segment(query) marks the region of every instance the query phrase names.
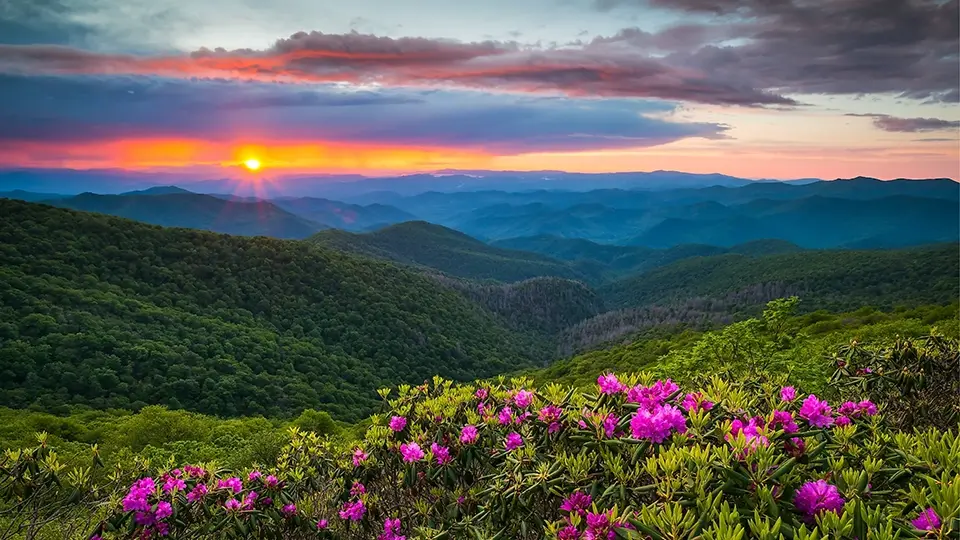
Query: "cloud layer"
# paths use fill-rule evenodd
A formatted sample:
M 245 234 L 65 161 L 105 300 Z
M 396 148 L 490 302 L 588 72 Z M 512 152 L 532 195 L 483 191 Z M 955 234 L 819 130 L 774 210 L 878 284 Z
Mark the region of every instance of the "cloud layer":
M 934 118 L 904 118 L 896 117 L 884 114 L 854 114 L 852 113 L 845 116 L 871 118 L 875 126 L 880 129 L 889 132 L 911 133 L 920 132 L 945 131 L 955 131 L 960 130 L 960 121 L 951 121 Z M 949 140 L 951 139 L 932 139 L 934 141 Z

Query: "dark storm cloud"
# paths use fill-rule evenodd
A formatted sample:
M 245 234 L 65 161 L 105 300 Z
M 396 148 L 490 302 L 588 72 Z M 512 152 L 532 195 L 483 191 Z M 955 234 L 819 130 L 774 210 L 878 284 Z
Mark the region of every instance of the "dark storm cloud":
M 901 118 L 883 114 L 848 114 L 845 116 L 858 117 L 867 117 L 872 119 L 875 126 L 880 129 L 890 132 L 902 132 L 909 133 L 920 132 L 957 130 L 960 129 L 960 121 L 952 121 L 934 118 Z
M 718 124 L 670 122 L 645 115 L 668 113 L 674 108 L 666 103 L 610 99 L 605 101 L 486 94 L 467 92 L 383 90 L 360 92 L 324 85 L 306 88 L 302 85 L 214 80 L 184 80 L 137 76 L 33 77 L 1 76 L 0 81 L 0 126 L 0 137 L 9 140 L 62 141 L 147 137 L 198 138 L 227 141 L 241 134 L 248 137 L 291 141 L 324 140 L 378 144 L 465 148 L 508 154 L 541 151 L 562 151 L 651 146 L 690 137 L 722 138 L 726 127 Z

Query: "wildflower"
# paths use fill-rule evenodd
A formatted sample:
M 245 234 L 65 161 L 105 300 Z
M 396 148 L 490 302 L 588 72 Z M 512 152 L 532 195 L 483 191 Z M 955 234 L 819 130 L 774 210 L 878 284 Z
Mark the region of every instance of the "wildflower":
M 156 521 L 156 516 L 154 512 L 150 510 L 147 511 L 137 512 L 134 517 L 134 520 L 137 524 L 145 526 L 153 525 Z
M 517 432 L 512 432 L 506 436 L 505 445 L 507 451 L 511 451 L 522 446 L 523 444 L 523 439 Z
M 878 411 L 877 407 L 874 403 L 866 399 L 859 402 L 858 407 L 861 413 L 867 416 L 875 416 Z
M 837 426 L 846 426 L 851 424 L 851 421 L 849 417 L 840 415 L 842 416 L 837 417 L 835 422 Z
M 591 496 L 580 491 L 576 491 L 564 499 L 560 507 L 561 511 L 572 513 L 576 513 L 580 515 L 584 515 L 587 508 L 589 508 L 592 502 Z
M 157 507 L 155 513 L 155 518 L 158 520 L 162 520 L 172 515 L 173 513 L 172 505 L 168 502 L 162 501 L 157 503 Z
M 476 390 L 475 394 L 474 394 L 477 399 L 485 399 L 488 397 L 489 393 L 488 389 L 484 388 L 480 388 Z
M 561 427 L 561 423 L 554 421 L 556 422 L 551 422 L 548 426 L 548 433 L 552 434 L 557 432 L 559 431 Z
M 826 400 L 819 400 L 815 394 L 810 394 L 804 401 L 799 411 L 799 416 L 807 420 L 811 426 L 823 428 L 833 425 L 833 419 L 830 415 L 832 410 Z
M 266 477 L 264 481 L 265 485 L 271 488 L 277 487 L 279 483 L 278 479 L 274 475 L 270 475 Z
M 785 433 L 794 433 L 798 431 L 798 427 L 793 418 L 793 414 L 788 411 L 773 410 L 773 419 L 770 423 L 771 428 L 781 427 Z
M 746 448 L 748 453 L 754 450 L 760 446 L 769 446 L 769 440 L 766 434 L 762 418 L 758 417 L 753 417 L 745 425 L 740 419 L 735 419 L 731 424 L 730 433 L 725 437 L 729 442 L 737 438 L 742 433 L 748 444 Z
M 619 422 L 619 418 L 615 415 L 613 413 L 609 413 L 603 420 L 603 426 L 605 435 L 607 438 L 611 438 L 614 436 L 616 428 Z
M 254 481 L 262 477 L 262 473 L 261 472 L 257 470 L 252 470 L 248 475 L 248 481 Z
M 201 477 L 205 475 L 205 471 L 202 467 L 188 465 L 183 467 L 183 469 L 189 476 L 194 477 Z
M 816 515 L 823 512 L 829 512 L 840 513 L 844 505 L 844 500 L 840 495 L 836 486 L 829 484 L 823 480 L 808 482 L 798 489 L 795 496 L 794 503 L 797 509 L 804 514 L 808 522 L 812 522 Z
M 780 395 L 782 401 L 787 402 L 793 402 L 796 398 L 796 389 L 792 386 L 786 386 L 781 388 Z
M 251 509 L 253 508 L 258 497 L 258 493 L 254 491 L 250 491 L 244 498 L 242 504 L 244 509 Z
M 478 432 L 476 427 L 472 425 L 466 425 L 461 429 L 460 441 L 465 444 L 471 444 L 475 443 L 478 437 Z
M 443 465 L 450 462 L 452 459 L 449 453 L 449 448 L 439 445 L 435 442 L 431 444 L 431 450 L 438 465 Z
M 689 413 L 695 412 L 701 410 L 707 411 L 713 409 L 714 403 L 704 399 L 701 392 L 687 393 L 682 403 L 682 408 L 686 410 Z
M 910 521 L 912 525 L 919 530 L 924 531 L 933 531 L 938 530 L 941 526 L 941 520 L 939 516 L 933 508 L 929 507 L 918 515 L 918 517 Z
M 552 404 L 541 408 L 538 414 L 538 418 L 541 422 L 548 423 L 558 420 L 562 413 L 562 409 Z
M 518 424 L 518 425 L 523 423 L 526 420 L 533 415 L 528 411 L 526 411 L 521 414 L 516 416 L 514 420 L 514 423 Z
M 509 424 L 513 422 L 512 409 L 508 406 L 504 406 L 498 414 L 498 420 L 501 425 L 505 425 Z
M 532 392 L 525 390 L 519 390 L 516 394 L 513 399 L 513 403 L 519 408 L 524 409 L 528 407 L 532 404 L 533 394 Z
M 626 386 L 618 380 L 615 374 L 611 373 L 603 374 L 598 378 L 597 382 L 600 388 L 601 393 L 606 394 L 616 394 L 626 390 Z
M 794 437 L 784 443 L 784 451 L 792 457 L 799 458 L 805 453 L 805 442 L 801 439 L 797 437 Z
M 656 443 L 661 443 L 675 430 L 681 433 L 686 431 L 686 421 L 679 409 L 669 405 L 659 405 L 649 410 L 640 408 L 631 419 L 630 425 L 633 437 L 639 439 L 646 439 Z
M 558 532 L 558 540 L 576 540 L 580 539 L 580 532 L 576 527 L 572 525 L 568 525 L 562 529 Z
M 151 477 L 145 477 L 135 482 L 130 488 L 122 503 L 124 511 L 128 512 L 136 510 L 144 512 L 150 510 L 150 505 L 147 501 L 147 497 L 152 494 L 155 489 L 155 483 Z
M 217 486 L 218 489 L 231 489 L 235 493 L 239 493 L 243 488 L 241 479 L 236 477 L 232 477 L 224 480 L 219 480 Z
M 182 490 L 186 489 L 186 484 L 184 480 L 171 476 L 164 481 L 163 490 L 165 493 L 169 493 L 175 490 Z
M 358 497 L 366 492 L 365 486 L 362 483 L 354 481 L 351 487 L 350 494 L 354 497 Z
M 608 533 L 612 533 L 610 514 L 609 512 L 598 513 L 588 512 L 586 517 L 587 529 L 582 537 L 586 540 L 597 540 L 609 538 L 615 538 L 615 536 L 611 537 Z
M 401 527 L 401 522 L 399 518 L 395 519 L 387 518 L 384 523 L 384 531 L 378 538 L 378 540 L 404 540 L 407 538 L 399 534 Z
M 424 457 L 424 453 L 416 442 L 409 442 L 400 446 L 400 451 L 405 462 L 415 462 L 420 460 Z
M 320 530 L 324 530 L 328 528 L 328 520 L 324 519 L 320 519 L 317 523 L 317 529 Z
M 389 423 L 389 427 L 392 431 L 396 432 L 400 432 L 406 427 L 407 423 L 407 418 L 400 416 L 393 416 Z
M 638 385 L 629 389 L 627 395 L 627 401 L 631 403 L 637 403 L 645 408 L 650 409 L 661 405 L 674 393 L 680 388 L 668 378 L 666 381 L 657 381 L 653 386 L 645 387 Z
M 240 501 L 234 498 L 232 498 L 224 502 L 224 507 L 229 511 L 236 511 L 240 509 L 241 505 Z
M 369 458 L 368 454 L 363 451 L 363 449 L 358 447 L 354 450 L 353 457 L 353 463 L 354 467 L 358 467 L 363 463 Z
M 364 503 L 361 499 L 356 501 L 344 503 L 339 513 L 340 519 L 355 521 L 360 521 L 363 517 L 366 511 Z
M 296 505 L 291 503 L 286 505 L 282 507 L 282 513 L 287 516 L 291 516 L 297 513 L 297 509 Z
M 197 484 L 191 491 L 187 496 L 188 501 L 192 503 L 200 499 L 208 493 L 208 487 L 204 484 Z

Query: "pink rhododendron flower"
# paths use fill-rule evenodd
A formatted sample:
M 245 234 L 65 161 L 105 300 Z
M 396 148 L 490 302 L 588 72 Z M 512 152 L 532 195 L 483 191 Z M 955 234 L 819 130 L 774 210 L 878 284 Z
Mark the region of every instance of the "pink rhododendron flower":
M 297 509 L 296 505 L 291 503 L 286 505 L 282 507 L 282 513 L 286 515 L 287 516 L 291 516 L 297 513 Z
M 363 517 L 366 511 L 365 504 L 361 499 L 356 501 L 344 503 L 339 513 L 341 519 L 353 521 L 360 521 Z
M 255 470 L 249 473 L 248 477 L 248 481 L 254 481 L 258 479 L 262 476 L 262 475 L 261 471 Z
M 485 399 L 488 397 L 489 393 L 488 389 L 484 388 L 480 388 L 476 390 L 475 394 L 474 394 L 476 398 L 481 399 Z
M 498 414 L 498 420 L 501 425 L 511 424 L 513 421 L 512 409 L 508 406 L 504 406 Z
M 189 476 L 194 477 L 200 477 L 205 475 L 205 471 L 203 468 L 195 466 L 188 465 L 183 467 L 183 469 Z
M 317 523 L 317 529 L 320 530 L 324 530 L 328 528 L 328 520 L 324 519 L 320 519 Z
M 531 413 L 527 411 L 521 414 L 516 416 L 514 420 L 515 425 L 516 424 L 521 424 L 533 415 Z
M 358 447 L 354 451 L 352 458 L 353 463 L 354 467 L 358 467 L 363 463 L 369 458 L 368 454 L 363 451 L 363 449 Z
M 639 409 L 634 415 L 630 423 L 631 431 L 634 438 L 649 440 L 656 443 L 662 443 L 675 430 L 681 433 L 686 432 L 686 420 L 680 410 L 670 405 L 658 405 L 651 409 Z
M 254 491 L 250 491 L 244 498 L 242 504 L 245 509 L 251 509 L 253 508 L 258 497 L 258 493 Z
M 157 503 L 157 507 L 155 512 L 155 516 L 157 520 L 162 520 L 172 515 L 173 513 L 172 505 L 169 502 L 163 501 Z
M 562 409 L 552 404 L 550 404 L 540 409 L 538 414 L 538 418 L 541 422 L 548 423 L 552 422 L 557 421 L 562 413 Z
M 145 512 L 150 510 L 151 506 L 147 501 L 148 496 L 152 494 L 156 487 L 154 481 L 151 477 L 146 477 L 134 482 L 129 489 L 128 493 L 122 501 L 122 505 L 125 512 L 135 511 L 141 511 Z
M 548 433 L 552 434 L 558 432 L 561 428 L 561 426 L 560 422 L 554 421 L 555 422 L 551 422 L 548 426 Z
M 821 428 L 830 426 L 834 423 L 831 414 L 831 408 L 826 400 L 819 400 L 815 394 L 810 394 L 804 401 L 798 413 L 800 417 L 806 419 L 810 425 Z
M 525 390 L 518 390 L 513 399 L 513 403 L 520 409 L 524 409 L 528 407 L 532 404 L 533 397 L 533 393 L 529 391 Z
M 268 475 L 265 479 L 264 481 L 265 485 L 271 488 L 277 487 L 279 483 L 279 482 L 276 476 L 272 475 Z
M 784 443 L 784 450 L 786 454 L 796 458 L 801 457 L 805 451 L 805 443 L 801 438 L 794 437 Z
M 512 432 L 506 436 L 505 442 L 505 446 L 507 451 L 512 451 L 522 446 L 523 444 L 523 439 L 517 432 Z
M 389 427 L 392 431 L 396 432 L 400 432 L 406 427 L 407 423 L 407 418 L 400 416 L 393 416 L 389 423 Z
M 472 425 L 466 425 L 461 429 L 460 441 L 465 444 L 472 444 L 476 442 L 478 437 L 478 432 L 476 427 Z
M 627 401 L 631 403 L 635 403 L 639 404 L 643 407 L 649 409 L 662 405 L 667 399 L 680 388 L 668 378 L 666 381 L 657 381 L 654 385 L 647 387 L 638 385 L 629 389 L 627 395 Z
M 592 503 L 592 499 L 590 495 L 579 491 L 576 491 L 565 498 L 560 506 L 560 510 L 566 512 L 584 515 Z
M 384 531 L 378 538 L 378 540 L 406 540 L 405 536 L 400 535 L 401 523 L 400 519 L 391 519 L 389 518 L 385 520 L 383 527 Z
M 615 534 L 612 527 L 610 511 L 600 513 L 596 513 L 588 512 L 586 518 L 587 528 L 583 535 L 584 540 L 606 540 L 615 538 Z
M 218 489 L 230 489 L 235 493 L 239 493 L 243 488 L 241 479 L 237 477 L 231 477 L 231 478 L 219 480 L 217 486 Z
M 240 509 L 241 505 L 240 501 L 234 498 L 232 498 L 225 501 L 224 506 L 228 511 L 236 511 Z
M 840 495 L 836 486 L 829 484 L 823 480 L 808 482 L 798 489 L 794 499 L 794 503 L 797 509 L 804 514 L 807 521 L 811 523 L 817 514 L 824 512 L 841 513 L 845 501 Z
M 561 529 L 558 533 L 558 540 L 579 540 L 581 537 L 579 530 L 573 525 L 568 525 Z
M 798 431 L 798 427 L 793 418 L 793 414 L 788 411 L 783 411 L 775 410 L 773 413 L 773 418 L 770 424 L 770 427 L 775 429 L 780 428 L 786 433 L 794 433 Z
M 619 418 L 615 415 L 613 413 L 609 413 L 603 420 L 603 424 L 604 433 L 607 438 L 611 438 L 614 437 L 616 428 L 619 422 Z
M 361 495 L 366 493 L 366 487 L 361 483 L 356 481 L 352 484 L 350 492 L 351 496 L 355 497 L 359 497 Z
M 184 480 L 172 476 L 166 478 L 164 482 L 163 489 L 164 493 L 169 493 L 175 490 L 182 490 L 186 489 L 186 484 Z
M 840 415 L 842 416 L 837 417 L 835 422 L 837 426 L 846 426 L 851 424 L 851 421 L 849 417 Z
M 780 396 L 782 401 L 787 402 L 791 402 L 796 399 L 796 389 L 792 386 L 781 387 Z
M 400 451 L 405 462 L 415 462 L 420 460 L 424 457 L 424 453 L 418 444 L 413 442 L 400 445 Z
M 449 448 L 440 445 L 435 442 L 431 444 L 431 450 L 438 465 L 443 465 L 450 462 L 452 459 L 449 453 Z
M 616 394 L 626 390 L 626 386 L 620 382 L 615 374 L 611 373 L 601 375 L 597 380 L 601 393 L 606 394 Z
M 701 392 L 687 393 L 682 403 L 682 408 L 689 413 L 696 412 L 702 410 L 709 411 L 714 407 L 714 403 L 704 399 Z
M 204 497 L 208 492 L 208 487 L 204 484 L 197 484 L 191 491 L 187 496 L 188 501 L 192 503 Z
M 931 507 L 930 507 L 920 513 L 918 517 L 911 521 L 912 525 L 919 530 L 924 531 L 935 531 L 941 528 L 941 519 L 935 510 Z

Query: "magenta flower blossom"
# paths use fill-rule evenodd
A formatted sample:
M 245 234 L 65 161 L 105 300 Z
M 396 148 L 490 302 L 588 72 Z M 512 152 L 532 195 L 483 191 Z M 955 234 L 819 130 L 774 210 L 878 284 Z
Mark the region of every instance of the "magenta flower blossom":
M 224 506 L 228 511 L 238 511 L 241 506 L 241 502 L 234 498 L 232 498 L 225 501 Z
M 344 503 L 339 513 L 341 519 L 353 521 L 360 521 L 363 517 L 366 511 L 365 504 L 361 499 L 356 501 Z
M 696 412 L 701 410 L 708 411 L 714 407 L 714 403 L 704 399 L 701 392 L 687 393 L 682 403 L 682 408 L 689 413 Z
M 286 505 L 282 507 L 282 513 L 286 515 L 287 516 L 291 516 L 297 513 L 297 509 L 296 505 L 291 503 Z
M 797 458 L 801 457 L 805 451 L 805 442 L 801 439 L 797 437 L 794 437 L 784 443 L 784 450 L 787 455 Z
M 241 479 L 237 477 L 231 477 L 231 478 L 219 480 L 217 486 L 218 489 L 230 489 L 235 493 L 239 493 L 243 488 Z
M 631 431 L 634 438 L 649 440 L 656 443 L 662 443 L 674 430 L 681 433 L 686 433 L 686 420 L 680 410 L 670 405 L 659 405 L 649 410 L 641 408 L 634 415 L 630 423 Z
M 200 477 L 205 475 L 205 470 L 200 467 L 187 465 L 182 468 L 189 476 L 194 477 Z
M 558 420 L 563 410 L 555 405 L 551 404 L 540 409 L 538 415 L 538 419 L 542 422 L 546 423 L 550 423 Z
M 400 416 L 393 416 L 389 423 L 389 427 L 392 431 L 396 432 L 400 432 L 406 427 L 407 423 L 407 418 Z
M 354 467 L 359 467 L 363 463 L 369 458 L 368 454 L 363 451 L 363 449 L 358 447 L 354 451 L 352 458 L 353 463 Z
M 649 387 L 645 387 L 638 385 L 629 389 L 627 395 L 627 401 L 631 403 L 638 403 L 643 407 L 649 409 L 662 405 L 666 400 L 680 388 L 668 378 L 666 381 L 658 381 L 653 385 Z
M 775 410 L 773 413 L 773 418 L 770 424 L 770 428 L 782 428 L 786 434 L 798 432 L 798 427 L 793 418 L 793 414 L 788 411 Z
M 838 409 L 838 414 L 849 417 L 856 418 L 863 416 L 873 416 L 877 414 L 877 407 L 869 400 L 863 400 L 858 403 L 850 401 L 844 402 Z
M 919 530 L 924 531 L 935 531 L 941 528 L 941 519 L 935 510 L 931 507 L 930 507 L 920 513 L 918 517 L 911 521 L 912 525 Z
M 731 429 L 730 434 L 726 437 L 728 441 L 735 439 L 742 433 L 747 441 L 748 445 L 746 449 L 748 453 L 754 450 L 760 446 L 769 446 L 769 440 L 766 435 L 762 418 L 754 417 L 749 420 L 747 424 L 736 418 L 731 424 Z
M 533 393 L 529 391 L 525 390 L 518 390 L 513 399 L 513 403 L 520 409 L 524 409 L 528 407 L 532 404 L 533 397 Z
M 320 519 L 317 523 L 317 529 L 320 530 L 324 530 L 328 528 L 328 520 L 324 519 Z
M 600 376 L 597 380 L 601 393 L 610 395 L 620 393 L 626 390 L 626 386 L 620 382 L 615 374 L 611 373 L 607 373 Z
M 250 491 L 244 498 L 242 502 L 244 509 L 252 509 L 254 506 L 258 497 L 258 493 L 254 491 Z
M 480 388 L 476 390 L 475 394 L 474 394 L 477 399 L 485 399 L 488 397 L 489 393 L 488 389 L 484 388 Z
M 581 538 L 580 531 L 576 527 L 572 525 L 568 525 L 562 529 L 558 532 L 558 540 L 578 540 Z
M 786 386 L 781 388 L 780 395 L 782 401 L 787 402 L 793 402 L 796 398 L 796 389 L 792 386 Z
M 272 475 L 269 475 L 265 478 L 264 483 L 265 485 L 271 488 L 274 488 L 278 486 L 279 482 L 276 476 Z
M 431 444 L 431 450 L 438 465 L 443 465 L 450 462 L 452 459 L 449 452 L 449 448 L 440 445 L 435 442 Z
M 551 422 L 548 426 L 548 433 L 551 434 L 558 432 L 561 428 L 561 426 L 560 422 L 554 421 L 555 422 Z
M 195 502 L 200 499 L 204 497 L 208 492 L 208 487 L 204 484 L 197 484 L 187 495 L 188 502 Z
M 260 478 L 261 478 L 262 474 L 261 472 L 257 470 L 252 470 L 248 475 L 248 481 L 254 481 Z
M 405 536 L 399 534 L 401 527 L 401 522 L 399 518 L 395 519 L 386 518 L 383 527 L 384 531 L 378 538 L 378 540 L 406 540 Z
M 501 425 L 507 425 L 512 423 L 513 421 L 512 409 L 508 406 L 504 406 L 498 414 L 498 420 Z
M 858 407 L 861 413 L 862 414 L 868 416 L 875 416 L 878 411 L 877 407 L 874 403 L 866 399 L 859 402 Z
M 186 489 L 186 485 L 185 481 L 179 478 L 173 477 L 171 476 L 166 478 L 164 482 L 163 489 L 164 493 L 169 493 L 175 490 L 181 491 Z
M 461 429 L 460 441 L 465 444 L 472 444 L 476 442 L 478 438 L 478 432 L 476 427 L 472 425 L 466 425 Z
M 157 503 L 157 507 L 155 513 L 155 518 L 158 520 L 162 520 L 172 515 L 173 513 L 172 505 L 169 502 L 163 501 Z
M 361 483 L 356 481 L 352 484 L 350 492 L 351 496 L 355 497 L 359 497 L 361 495 L 366 493 L 366 487 Z
M 604 418 L 603 423 L 604 433 L 607 438 L 611 438 L 614 437 L 616 428 L 619 422 L 619 418 L 612 413 L 610 413 Z
M 841 415 L 836 418 L 835 422 L 837 426 L 847 426 L 851 424 L 851 421 L 849 417 Z
M 506 436 L 505 442 L 505 446 L 507 451 L 512 451 L 522 446 L 523 446 L 523 439 L 517 432 L 512 432 Z
M 823 512 L 841 513 L 845 502 L 835 485 L 829 484 L 823 480 L 808 482 L 798 489 L 794 499 L 794 503 L 797 509 L 804 514 L 807 521 L 812 522 L 817 515 Z
M 151 477 L 145 477 L 133 483 L 129 489 L 128 493 L 122 501 L 122 505 L 125 512 L 136 511 L 148 512 L 152 506 L 147 502 L 147 498 L 153 493 L 156 487 L 154 481 Z
M 800 417 L 806 419 L 810 425 L 821 428 L 828 427 L 833 424 L 833 419 L 831 416 L 831 408 L 826 400 L 819 400 L 815 394 L 810 394 L 804 401 L 798 413 Z
M 572 493 L 564 499 L 560 507 L 561 511 L 572 513 L 576 513 L 580 515 L 584 515 L 592 502 L 591 496 L 580 491 L 577 491 Z
M 587 528 L 583 536 L 584 540 L 589 540 L 612 539 L 616 537 L 612 527 L 610 511 L 601 513 L 596 513 L 588 512 L 586 518 Z
M 424 453 L 416 442 L 409 442 L 400 446 L 400 451 L 405 462 L 415 462 L 420 460 L 424 457 Z

